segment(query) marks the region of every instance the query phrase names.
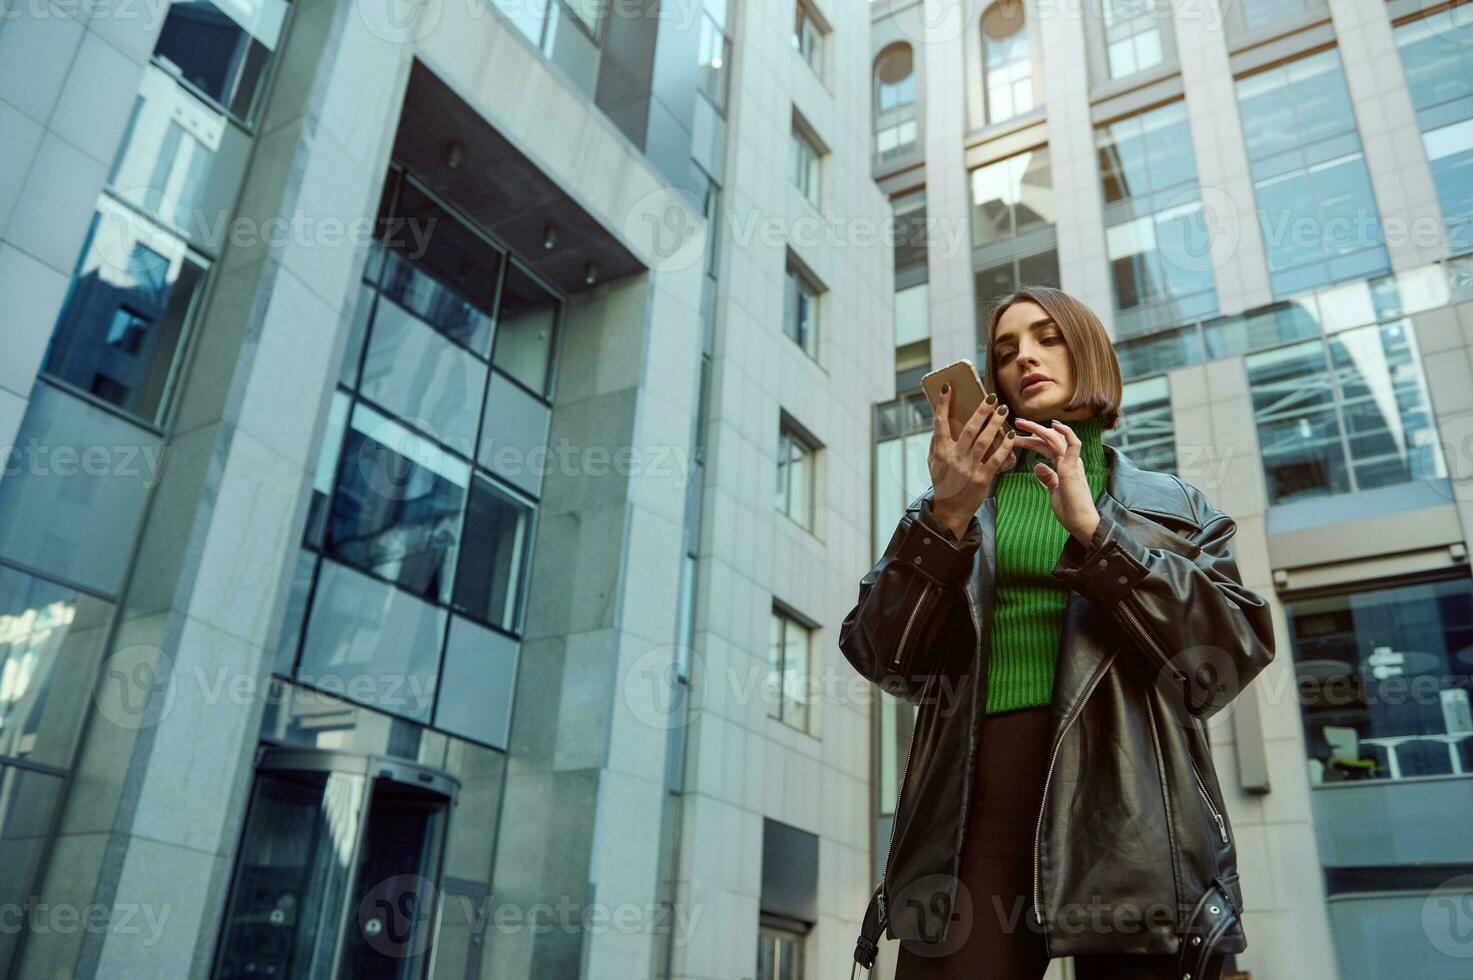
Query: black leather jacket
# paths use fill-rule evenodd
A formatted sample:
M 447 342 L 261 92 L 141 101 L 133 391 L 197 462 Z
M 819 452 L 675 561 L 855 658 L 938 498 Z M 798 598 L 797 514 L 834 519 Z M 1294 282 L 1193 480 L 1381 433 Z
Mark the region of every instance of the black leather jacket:
M 1230 542 L 1237 525 L 1200 491 L 1171 474 L 1143 469 L 1107 443 L 1108 482 L 1095 503 L 1101 519 L 1087 548 L 1070 536 L 1051 574 L 1070 588 L 1051 699 L 1051 752 L 1035 837 L 1033 895 L 1017 926 L 1042 931 L 1050 958 L 1089 953 L 1178 954 L 1178 975 L 1203 976 L 1209 955 L 1246 950 L 1234 840 L 1204 725 L 1273 660 L 1275 644 L 1269 604 L 1242 584 Z M 838 645 L 860 674 L 918 708 L 883 878 L 871 901 L 854 957 L 871 967 L 879 935 L 956 946 L 970 916 L 996 913 L 991 896 L 957 895 L 986 696 L 996 500 L 995 485 L 959 542 L 931 511 L 931 489 L 909 505 L 879 562 L 861 579 L 857 604 L 842 623 Z

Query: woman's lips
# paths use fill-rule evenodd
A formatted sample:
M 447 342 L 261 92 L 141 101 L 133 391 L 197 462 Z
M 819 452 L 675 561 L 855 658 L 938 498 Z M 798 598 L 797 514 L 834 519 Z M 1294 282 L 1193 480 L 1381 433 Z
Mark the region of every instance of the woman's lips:
M 1051 383 L 1051 379 L 1038 379 L 1023 386 L 1021 390 L 1021 394 L 1030 394 L 1037 390 L 1043 385 Z

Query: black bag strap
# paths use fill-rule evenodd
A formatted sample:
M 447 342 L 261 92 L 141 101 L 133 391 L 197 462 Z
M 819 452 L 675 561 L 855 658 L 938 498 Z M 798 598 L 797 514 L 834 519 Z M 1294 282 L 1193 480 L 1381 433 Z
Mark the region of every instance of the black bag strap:
M 882 910 L 882 883 L 875 891 L 866 909 L 860 933 L 857 940 L 850 980 L 854 980 L 858 967 L 863 966 L 868 973 L 872 971 L 878 951 L 878 942 L 887 923 Z

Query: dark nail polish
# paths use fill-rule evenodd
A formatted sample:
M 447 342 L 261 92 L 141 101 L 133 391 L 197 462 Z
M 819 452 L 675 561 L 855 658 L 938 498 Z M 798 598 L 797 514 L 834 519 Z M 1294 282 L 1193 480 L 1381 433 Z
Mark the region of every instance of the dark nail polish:
M 949 383 L 943 383 L 940 390 L 942 394 L 946 394 L 949 390 Z
M 996 412 L 1000 415 L 1006 415 L 1008 410 L 1007 404 L 997 406 Z
M 1016 434 L 1015 430 L 1009 430 L 1006 435 L 1006 439 L 1013 439 Z
M 997 397 L 995 393 L 989 393 L 985 400 L 987 404 L 995 404 L 997 400 Z

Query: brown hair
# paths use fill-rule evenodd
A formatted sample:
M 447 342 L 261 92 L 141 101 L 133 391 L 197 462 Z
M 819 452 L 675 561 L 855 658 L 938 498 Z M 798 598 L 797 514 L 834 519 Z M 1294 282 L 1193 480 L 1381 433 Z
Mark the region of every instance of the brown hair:
M 1111 340 L 1099 318 L 1083 303 L 1059 289 L 1040 285 L 1024 285 L 991 302 L 989 311 L 983 379 L 985 390 L 997 393 L 1000 400 L 1006 401 L 996 383 L 992 341 L 999 319 L 1010 306 L 1019 301 L 1032 301 L 1045 310 L 1063 334 L 1074 369 L 1075 386 L 1070 400 L 1063 408 L 1070 411 L 1085 406 L 1104 420 L 1104 429 L 1114 429 L 1118 423 L 1122 399 L 1122 378 L 1118 360 Z

